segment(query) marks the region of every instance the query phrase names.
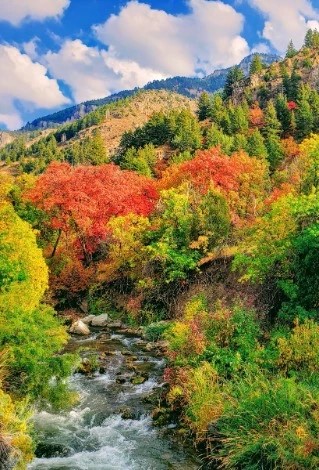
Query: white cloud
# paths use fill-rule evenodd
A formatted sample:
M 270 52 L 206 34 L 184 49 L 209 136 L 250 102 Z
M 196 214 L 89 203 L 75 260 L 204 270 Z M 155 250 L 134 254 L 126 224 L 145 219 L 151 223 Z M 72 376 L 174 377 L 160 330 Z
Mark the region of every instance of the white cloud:
M 249 0 L 252 6 L 260 10 L 266 19 L 262 35 L 266 39 L 280 52 L 284 52 L 290 39 L 294 41 L 295 46 L 299 48 L 302 46 L 305 34 L 308 28 L 319 28 L 319 11 L 314 8 L 309 0 Z
M 191 11 L 187 14 L 174 16 L 162 10 L 153 9 L 147 4 L 134 0 L 127 3 L 117 15 L 111 15 L 105 23 L 93 27 L 95 34 L 105 47 L 89 47 L 80 39 L 65 41 L 58 52 L 49 51 L 41 60 L 54 78 L 64 81 L 71 89 L 74 100 L 78 102 L 104 97 L 118 91 L 144 85 L 150 81 L 177 75 L 191 76 L 201 72 L 210 73 L 217 68 L 226 67 L 236 64 L 250 52 L 247 42 L 241 35 L 245 18 L 233 8 L 220 1 L 198 0 L 187 0 Z M 29 43 L 28 47 L 33 55 L 33 45 Z
M 160 10 L 153 9 L 147 4 L 132 0 L 116 15 L 112 15 L 105 23 L 94 28 L 97 36 L 101 42 L 112 48 L 113 54 L 119 61 L 133 61 L 143 68 L 147 68 L 168 76 L 177 75 L 193 75 L 199 68 L 210 74 L 216 68 L 226 67 L 237 63 L 250 52 L 247 42 L 241 35 L 245 18 L 233 8 L 220 1 L 194 0 L 188 0 L 190 10 L 188 14 L 175 16 Z
M 47 66 L 52 76 L 65 82 L 71 87 L 72 93 L 75 101 L 79 102 L 97 98 L 101 98 L 117 91 L 143 85 L 150 80 L 164 78 L 162 75 L 150 69 L 143 69 L 135 61 L 119 61 L 113 54 L 112 48 L 108 51 L 85 45 L 80 39 L 75 40 L 67 40 L 57 53 L 48 52 L 43 59 L 43 63 Z
M 41 21 L 49 17 L 57 17 L 63 14 L 64 10 L 69 6 L 71 0 L 0 0 L 0 20 L 8 21 L 9 22 L 16 26 L 24 20 L 27 19 L 32 19 Z
M 18 49 L 12 46 L 4 45 L 0 45 L 0 68 L 2 72 L 0 75 L 0 100 L 1 104 L 0 117 L 0 123 L 4 123 L 9 129 L 16 129 L 22 125 L 22 121 L 20 112 L 18 108 L 22 108 L 32 110 L 38 108 L 53 108 L 68 103 L 68 99 L 64 97 L 59 89 L 57 81 L 46 76 L 47 70 L 44 66 L 38 63 L 34 63 L 26 54 L 22 54 Z
M 37 37 L 34 37 L 29 41 L 22 44 L 22 50 L 34 61 L 38 59 L 38 57 L 37 46 L 40 41 L 41 40 Z

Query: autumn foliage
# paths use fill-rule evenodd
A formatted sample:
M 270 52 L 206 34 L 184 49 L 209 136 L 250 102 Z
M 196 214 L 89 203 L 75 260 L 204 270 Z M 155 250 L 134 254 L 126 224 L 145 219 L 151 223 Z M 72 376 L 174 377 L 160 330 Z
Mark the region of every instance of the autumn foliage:
M 82 246 L 84 252 L 88 253 L 93 251 L 99 241 L 105 239 L 107 232 L 107 223 L 111 217 L 133 213 L 146 216 L 150 214 L 154 208 L 158 197 L 154 183 L 149 179 L 130 171 L 123 171 L 113 164 L 107 164 L 96 167 L 92 166 L 81 166 L 73 167 L 65 163 L 52 163 L 44 174 L 40 176 L 34 189 L 27 193 L 27 198 L 48 214 L 50 227 L 68 234 L 74 232 L 78 243 Z

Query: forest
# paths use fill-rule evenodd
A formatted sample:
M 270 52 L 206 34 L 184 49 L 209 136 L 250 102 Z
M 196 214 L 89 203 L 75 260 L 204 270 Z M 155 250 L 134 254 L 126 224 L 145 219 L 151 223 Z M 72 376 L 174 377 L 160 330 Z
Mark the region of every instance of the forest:
M 91 315 L 103 312 L 132 326 L 142 326 L 148 339 L 165 341 L 167 366 L 164 375 L 168 393 L 156 415 L 177 416 L 182 430 L 191 437 L 203 457 L 204 469 L 315 469 L 319 467 L 319 219 L 319 86 L 309 71 L 319 68 L 319 33 L 310 29 L 299 52 L 290 42 L 285 59 L 266 67 L 256 53 L 246 79 L 238 67 L 230 69 L 224 90 L 213 94 L 203 93 L 197 101 L 195 114 L 191 107 L 156 113 L 144 124 L 123 133 L 115 153 L 106 148 L 100 126 L 112 113 L 121 114 L 130 103 L 134 106 L 134 96 L 100 107 L 81 119 L 30 139 L 23 133 L 0 151 L 0 432 L 0 469 L 10 458 L 14 469 L 24 469 L 35 451 L 31 416 L 33 407 L 70 408 L 77 398 L 67 382 L 79 363 L 78 355 L 63 352 L 68 340 L 68 312 L 77 311 L 85 298 Z

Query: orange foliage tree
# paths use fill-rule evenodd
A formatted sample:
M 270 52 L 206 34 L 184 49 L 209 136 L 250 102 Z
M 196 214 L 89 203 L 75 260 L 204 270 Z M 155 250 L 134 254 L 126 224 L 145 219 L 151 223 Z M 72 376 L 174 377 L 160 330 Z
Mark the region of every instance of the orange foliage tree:
M 183 163 L 174 165 L 164 172 L 161 180 L 158 185 L 163 188 L 175 187 L 186 181 L 190 181 L 194 187 L 205 193 L 212 187 L 218 188 L 225 197 L 229 205 L 232 214 L 233 222 L 240 223 L 241 219 L 250 218 L 256 216 L 260 210 L 268 188 L 268 168 L 265 162 L 255 158 L 250 157 L 243 151 L 236 153 L 230 157 L 222 154 L 219 148 L 213 148 L 208 150 L 199 151 L 194 159 Z

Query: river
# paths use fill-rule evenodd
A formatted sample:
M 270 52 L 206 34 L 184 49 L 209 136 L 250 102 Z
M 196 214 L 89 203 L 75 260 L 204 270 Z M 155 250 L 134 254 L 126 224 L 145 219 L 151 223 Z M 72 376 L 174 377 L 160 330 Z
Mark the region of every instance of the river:
M 145 345 L 140 337 L 124 334 L 121 330 L 105 332 L 96 332 L 87 339 L 71 338 L 68 350 L 83 348 L 81 355 L 85 357 L 98 353 L 103 360 L 105 371 L 94 373 L 91 377 L 76 373 L 71 379 L 71 386 L 79 393 L 80 401 L 71 411 L 56 414 L 48 411 L 37 412 L 34 419 L 35 432 L 37 436 L 37 458 L 28 466 L 29 470 L 164 470 L 172 469 L 179 470 L 197 470 L 201 465 L 193 451 L 177 443 L 172 437 L 174 422 L 162 429 L 155 427 L 152 422 L 151 411 L 154 406 L 149 396 L 159 394 L 162 384 L 162 375 L 165 364 L 164 359 L 153 353 L 145 350 Z M 144 375 L 145 382 L 135 385 L 130 381 L 137 375 Z

